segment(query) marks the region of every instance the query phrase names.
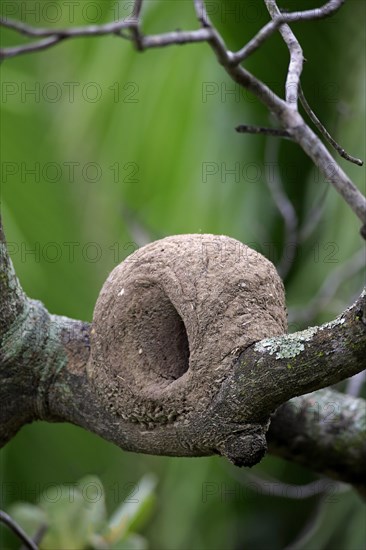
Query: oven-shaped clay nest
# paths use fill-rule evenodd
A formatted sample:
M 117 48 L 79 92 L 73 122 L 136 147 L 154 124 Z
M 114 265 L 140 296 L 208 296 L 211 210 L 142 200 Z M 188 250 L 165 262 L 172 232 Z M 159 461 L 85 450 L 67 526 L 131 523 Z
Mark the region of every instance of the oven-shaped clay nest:
M 258 340 L 286 333 L 286 312 L 283 285 L 272 263 L 252 249 L 229 237 L 204 234 L 190 234 L 168 237 L 140 248 L 112 271 L 104 285 L 97 301 L 94 314 L 91 345 L 92 358 L 88 371 L 96 392 L 106 407 L 122 421 L 134 426 L 135 432 L 146 435 L 158 429 L 168 437 L 179 437 L 183 455 L 185 448 L 193 448 L 195 444 L 191 436 L 186 439 L 184 434 L 199 425 L 198 419 L 205 419 L 206 436 L 210 431 L 208 413 L 214 405 L 217 394 L 240 352 Z

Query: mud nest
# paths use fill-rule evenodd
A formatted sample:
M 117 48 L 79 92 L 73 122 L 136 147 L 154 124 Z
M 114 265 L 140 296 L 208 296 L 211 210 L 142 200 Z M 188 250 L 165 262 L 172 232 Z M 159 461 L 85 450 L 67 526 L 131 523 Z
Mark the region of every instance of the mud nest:
M 168 424 L 186 424 L 205 413 L 212 403 L 223 381 L 232 368 L 233 360 L 244 349 L 260 339 L 286 333 L 286 315 L 283 285 L 272 263 L 257 252 L 229 237 L 203 234 L 171 236 L 143 247 L 130 256 L 112 271 L 102 289 L 95 308 L 92 333 L 92 361 L 88 371 L 95 388 L 107 408 L 123 419 L 140 425 L 142 429 L 149 429 Z

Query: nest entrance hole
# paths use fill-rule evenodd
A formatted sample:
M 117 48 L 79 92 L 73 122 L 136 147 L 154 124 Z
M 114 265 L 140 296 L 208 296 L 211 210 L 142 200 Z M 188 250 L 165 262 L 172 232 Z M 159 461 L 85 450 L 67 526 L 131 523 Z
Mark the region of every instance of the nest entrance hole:
M 138 347 L 138 367 L 141 375 L 148 376 L 149 380 L 161 388 L 183 376 L 189 370 L 189 359 L 190 353 L 188 336 L 184 322 L 180 315 L 163 289 L 156 285 L 152 285 L 147 288 L 141 288 L 138 299 L 139 311 L 135 309 L 135 315 L 140 318 L 135 325 L 138 332 L 135 336 Z

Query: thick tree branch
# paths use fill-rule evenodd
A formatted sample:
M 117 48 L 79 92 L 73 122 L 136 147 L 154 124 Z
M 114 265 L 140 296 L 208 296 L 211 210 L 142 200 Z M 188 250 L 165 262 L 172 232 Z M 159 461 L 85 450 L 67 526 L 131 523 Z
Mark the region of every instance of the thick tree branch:
M 139 422 L 130 422 L 129 414 L 112 406 L 115 398 L 111 392 L 108 408 L 90 375 L 94 359 L 90 354 L 90 324 L 50 314 L 41 303 L 25 298 L 16 279 L 12 292 L 7 292 L 0 315 L 1 324 L 4 328 L 0 344 L 0 394 L 1 408 L 0 441 L 3 446 L 24 424 L 38 419 L 74 423 L 115 443 L 123 449 L 138 452 L 178 456 L 202 456 L 219 452 L 238 464 L 255 462 L 262 456 L 261 451 L 251 447 L 250 441 L 256 442 L 260 430 L 266 431 L 269 417 L 275 409 L 294 396 L 333 384 L 364 369 L 366 353 L 366 292 L 353 305 L 333 322 L 297 333 L 262 340 L 223 359 L 228 364 L 229 374 L 223 378 L 205 413 L 191 411 L 184 422 L 179 421 L 179 403 L 172 394 L 169 406 L 174 413 L 164 422 L 151 416 L 148 401 L 141 407 Z M 364 444 L 346 447 L 329 441 L 326 447 L 323 440 L 319 445 L 315 469 L 349 482 L 363 484 L 365 480 L 354 465 L 365 458 L 366 450 Z M 286 447 L 284 443 L 286 431 L 281 430 L 285 418 L 289 426 L 295 426 L 299 413 L 297 403 L 303 403 L 303 397 L 280 410 L 273 418 L 269 444 L 275 452 L 312 466 L 313 454 L 306 455 L 306 444 L 299 459 L 299 444 L 295 446 L 290 432 Z M 353 406 L 354 415 L 347 414 L 347 430 L 344 430 L 344 418 L 341 414 L 334 416 L 333 427 L 341 441 L 361 439 L 365 437 L 365 427 L 359 420 L 365 413 L 364 400 L 319 393 L 320 407 L 325 407 L 324 395 L 329 396 L 330 403 L 343 399 L 350 411 Z M 307 407 L 300 412 L 308 432 L 321 433 L 322 422 Z M 1 272 L 1 281 L 12 280 L 12 267 L 3 242 Z M 211 380 L 202 379 L 203 392 L 211 393 Z M 9 315 L 19 303 L 21 295 L 22 313 Z M 328 448 L 332 447 L 332 464 L 328 473 Z M 144 400 L 143 393 L 150 390 L 146 378 L 146 390 L 142 389 L 142 405 Z M 250 453 L 246 451 L 249 436 Z M 158 396 L 155 407 L 159 407 Z
M 308 467 L 310 462 L 314 470 L 341 481 L 346 481 L 366 489 L 364 467 L 366 456 L 366 435 L 365 430 L 366 412 L 365 401 L 328 389 L 324 389 L 295 398 L 279 407 L 272 418 L 267 438 L 270 452 L 277 455 Z
M 0 216 L 0 288 L 1 304 L 0 327 L 0 340 L 9 328 L 21 314 L 24 309 L 26 302 L 26 297 L 20 285 L 17 277 L 15 273 L 13 265 L 7 251 L 6 242 L 2 222 L 1 213 Z
M 13 383 L 4 377 L 4 371 L 14 367 L 1 361 L 1 399 L 2 403 L 1 434 L 2 445 L 12 437 L 24 423 L 39 419 L 51 421 L 67 421 L 80 426 L 116 444 L 123 449 L 146 453 L 169 454 L 170 428 L 166 429 L 166 449 L 163 442 L 160 449 L 150 447 L 149 438 L 141 434 L 140 445 L 131 440 L 129 429 L 121 419 L 107 411 L 91 387 L 86 368 L 90 353 L 89 338 L 90 326 L 86 323 L 51 315 L 48 331 L 49 344 L 43 353 L 45 362 L 49 363 L 49 354 L 52 359 L 52 371 L 45 380 L 40 381 L 36 374 L 25 376 L 25 369 L 32 370 L 28 357 L 20 357 L 21 367 L 12 373 Z M 321 390 L 311 394 L 295 398 L 279 407 L 272 419 L 268 435 L 269 451 L 273 453 L 345 482 L 366 486 L 364 467 L 366 458 L 365 401 L 329 390 Z M 223 406 L 231 413 L 233 399 L 240 403 L 240 396 L 248 392 L 249 382 L 237 386 L 239 379 L 245 380 L 242 368 L 246 369 L 246 354 L 244 351 L 231 387 L 233 394 L 226 390 Z M 320 379 L 321 366 L 317 366 L 318 355 L 326 352 L 317 350 L 301 359 L 301 354 L 292 359 L 294 376 L 298 365 L 301 369 L 318 370 Z M 264 374 L 265 366 L 259 359 L 256 365 L 252 363 L 252 368 L 263 372 L 256 387 L 256 398 L 261 394 L 261 401 L 267 390 L 261 386 L 260 379 L 271 380 L 271 371 Z M 42 404 L 34 405 L 37 382 L 48 387 L 38 391 Z M 354 372 L 366 366 L 364 361 L 352 358 L 355 364 L 349 371 Z M 190 457 L 210 453 L 204 448 L 186 452 Z M 331 380 L 336 381 L 342 376 L 336 372 L 329 379 L 329 373 L 324 376 L 324 386 Z M 289 371 L 286 363 L 291 359 L 283 359 L 275 369 Z M 301 390 L 313 386 L 305 382 L 303 373 L 300 379 Z M 329 368 L 335 356 L 336 351 L 328 360 Z M 40 348 L 42 343 L 39 338 L 34 340 Z M 272 388 L 277 378 L 274 374 Z M 288 337 L 283 337 L 286 346 Z M 311 362 L 310 354 L 315 358 Z M 281 401 L 277 394 L 276 401 Z

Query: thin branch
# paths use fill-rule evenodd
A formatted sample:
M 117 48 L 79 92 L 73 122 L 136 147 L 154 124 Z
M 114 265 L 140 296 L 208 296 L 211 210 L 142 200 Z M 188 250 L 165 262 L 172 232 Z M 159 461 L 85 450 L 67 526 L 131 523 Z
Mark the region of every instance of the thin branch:
M 341 157 L 359 166 L 363 166 L 363 161 L 349 154 L 337 143 L 326 129 L 312 110 L 307 101 L 301 86 L 299 83 L 299 96 L 301 103 L 309 117 L 320 132 L 323 136 L 333 147 L 338 153 Z
M 267 39 L 285 23 L 294 23 L 302 21 L 306 21 L 322 19 L 332 15 L 341 7 L 345 0 L 331 0 L 321 7 L 311 10 L 306 10 L 297 12 L 281 13 L 264 26 L 244 47 L 232 55 L 232 64 L 238 64 L 245 60 L 250 55 L 256 51 Z
M 11 47 L 0 49 L 0 61 L 6 59 L 14 57 L 21 55 L 35 52 L 44 50 L 49 48 L 63 41 L 67 37 L 55 36 L 50 36 L 43 39 L 32 43 Z
M 197 29 L 199 30 L 187 31 L 176 31 L 155 35 L 150 35 L 141 37 L 141 41 L 143 49 L 168 46 L 171 45 L 181 45 L 189 43 L 207 42 L 212 36 L 212 32 L 208 29 Z
M 142 43 L 143 37 L 141 30 L 141 21 L 140 17 L 143 3 L 143 0 L 135 0 L 134 3 L 131 17 L 130 19 L 135 23 L 130 30 L 132 39 L 136 47 L 137 51 L 143 51 L 144 48 Z
M 26 24 L 17 21 L 0 19 L 0 24 L 17 31 L 28 36 L 47 37 L 42 40 L 27 44 L 0 49 L 0 59 L 5 59 L 46 49 L 57 44 L 66 39 L 83 37 L 88 36 L 97 36 L 115 34 L 123 38 L 128 38 L 134 42 L 138 50 L 190 43 L 195 43 L 209 40 L 213 33 L 207 29 L 200 29 L 192 31 L 177 31 L 153 35 L 144 36 L 140 33 L 138 20 L 128 19 L 103 25 L 95 25 L 65 29 L 52 29 L 33 28 Z M 130 37 L 120 34 L 123 29 L 128 29 L 131 33 Z
M 212 38 L 207 41 L 215 53 L 219 62 L 233 80 L 253 93 L 275 116 L 281 125 L 301 147 L 319 169 L 329 180 L 366 227 L 366 199 L 344 172 L 336 163 L 322 143 L 311 129 L 307 126 L 297 110 L 297 90 L 298 82 L 296 83 L 295 106 L 279 98 L 275 93 L 243 67 L 233 64 L 233 53 L 227 50 L 221 36 L 212 26 L 208 17 L 203 0 L 195 0 L 196 14 L 202 25 L 212 31 Z M 327 14 L 339 8 L 342 1 L 327 2 L 323 13 Z M 296 58 L 292 68 L 299 79 L 300 75 L 298 69 L 303 63 Z M 290 42 L 290 35 L 285 33 L 286 39 Z M 272 0 L 265 0 L 274 6 Z
M 234 54 L 227 49 L 224 40 L 218 32 L 212 25 L 208 16 L 203 0 L 194 0 L 196 15 L 202 26 L 211 32 L 211 37 L 207 40 L 215 54 L 219 62 L 223 67 L 232 79 L 240 85 L 252 92 L 268 109 L 277 115 L 286 111 L 287 103 L 280 98 L 265 84 L 244 68 L 236 65 L 232 63 Z
M 138 50 L 171 45 L 201 42 L 207 42 L 213 50 L 219 62 L 234 81 L 254 94 L 274 115 L 285 133 L 298 143 L 324 175 L 328 177 L 330 166 L 334 166 L 334 161 L 318 138 L 304 122 L 297 110 L 298 85 L 302 67 L 302 55 L 300 46 L 289 27 L 283 21 L 307 20 L 325 17 L 337 10 L 343 2 L 339 0 L 328 1 L 322 8 L 289 14 L 280 14 L 275 0 L 266 0 L 267 6 L 273 18 L 272 27 L 278 25 L 289 48 L 291 57 L 287 83 L 294 87 L 294 96 L 287 84 L 286 101 L 277 96 L 272 90 L 248 71 L 238 64 L 238 59 L 234 53 L 228 50 L 222 37 L 210 21 L 203 0 L 194 0 L 196 14 L 202 29 L 190 31 L 178 31 L 152 36 L 143 36 L 140 31 L 140 21 L 134 17 L 102 25 L 96 25 L 66 29 L 35 29 L 24 23 L 6 19 L 0 20 L 2 25 L 29 36 L 46 38 L 31 44 L 0 49 L 0 58 L 4 59 L 25 53 L 33 52 L 50 47 L 68 38 L 83 36 L 98 36 L 102 34 L 117 34 L 121 37 L 131 39 Z M 360 219 L 366 228 L 366 199 L 336 163 L 329 180 Z M 141 3 L 135 4 L 136 13 L 140 13 Z M 121 33 L 123 29 L 129 30 L 130 36 Z M 366 238 L 366 230 L 360 233 Z M 269 26 L 263 35 L 267 36 Z
M 38 550 L 37 546 L 34 542 L 24 531 L 9 515 L 4 512 L 0 510 L 0 522 L 2 522 L 10 528 L 13 532 L 22 542 L 24 546 L 30 550 Z
M 38 548 L 42 540 L 48 529 L 48 525 L 44 524 L 39 527 L 32 540 L 36 544 L 37 548 Z M 26 550 L 26 546 L 22 545 L 20 549 L 21 550 Z
M 158 239 L 162 235 L 157 235 L 152 229 L 142 222 L 139 215 L 135 210 L 131 208 L 126 204 L 122 203 L 121 207 L 123 223 L 133 240 L 134 241 L 130 244 L 136 249 L 143 246 L 153 241 Z
M 278 479 L 269 476 L 263 477 L 255 474 L 248 470 L 234 468 L 225 462 L 222 465 L 227 472 L 240 483 L 247 486 L 253 490 L 260 489 L 262 495 L 273 497 L 287 498 L 295 500 L 302 500 L 326 493 L 330 489 L 337 488 L 338 492 L 344 491 L 344 486 L 327 477 L 321 478 L 303 485 L 292 484 L 286 483 Z
M 274 128 L 259 127 L 255 126 L 241 124 L 234 129 L 239 133 L 258 134 L 276 137 L 279 137 L 291 139 L 291 136 L 289 132 L 285 130 Z
M 140 18 L 143 2 L 143 0 L 135 0 L 132 13 L 132 17 L 137 20 L 141 19 Z
M 99 36 L 119 33 L 124 29 L 130 29 L 136 25 L 136 22 L 132 20 L 121 20 L 105 24 L 61 29 L 36 28 L 25 23 L 8 18 L 0 18 L 0 25 L 13 30 L 28 37 L 44 37 L 43 39 L 31 43 L 10 47 L 0 49 L 0 60 L 8 59 L 20 55 L 37 52 L 54 46 L 67 39 L 91 36 Z
M 0 17 L 0 25 L 7 28 L 29 37 L 44 37 L 57 36 L 63 38 L 71 38 L 91 36 L 101 36 L 116 33 L 123 29 L 128 29 L 136 25 L 136 21 L 133 18 L 115 21 L 104 24 L 64 28 L 60 29 L 44 28 L 37 28 L 23 22 L 9 18 Z
M 245 474 L 251 482 L 252 481 L 258 484 L 267 496 L 271 496 L 283 498 L 284 497 L 295 500 L 302 500 L 326 493 L 329 488 L 333 488 L 339 484 L 328 478 L 324 478 L 302 485 L 291 484 L 285 483 L 279 480 L 274 480 L 270 481 L 254 474 L 246 470 Z
M 207 27 L 211 29 L 212 25 L 210 20 L 206 9 L 204 0 L 194 0 L 194 5 L 197 18 L 200 23 L 201 23 L 202 27 Z
M 297 111 L 298 99 L 298 89 L 303 66 L 303 51 L 297 39 L 288 24 L 282 24 L 279 30 L 288 48 L 290 55 L 290 61 L 286 81 L 286 102 Z M 275 0 L 264 0 L 272 19 L 275 19 L 281 15 L 280 11 Z

